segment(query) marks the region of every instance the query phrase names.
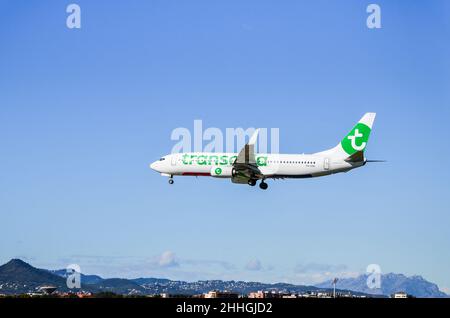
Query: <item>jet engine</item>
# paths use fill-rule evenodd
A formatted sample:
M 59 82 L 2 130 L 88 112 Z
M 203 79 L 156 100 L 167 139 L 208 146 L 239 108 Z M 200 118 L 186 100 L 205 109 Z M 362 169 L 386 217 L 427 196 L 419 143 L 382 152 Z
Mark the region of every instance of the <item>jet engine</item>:
M 212 167 L 210 173 L 212 177 L 223 178 L 229 178 L 233 176 L 233 169 L 235 168 L 229 167 Z

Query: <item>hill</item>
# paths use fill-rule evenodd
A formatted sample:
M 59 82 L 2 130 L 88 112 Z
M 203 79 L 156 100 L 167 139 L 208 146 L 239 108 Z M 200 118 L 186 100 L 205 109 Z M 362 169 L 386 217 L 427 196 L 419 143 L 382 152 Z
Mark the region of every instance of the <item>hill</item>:
M 347 289 L 353 291 L 376 295 L 391 295 L 396 292 L 403 291 L 412 296 L 424 298 L 449 297 L 448 295 L 441 291 L 439 289 L 437 285 L 426 280 L 422 277 L 417 275 L 409 277 L 402 274 L 389 273 L 381 275 L 381 288 L 377 289 L 369 289 L 367 285 L 368 274 L 362 275 L 355 278 L 350 278 L 340 279 L 337 284 L 337 287 L 341 289 Z M 316 287 L 323 288 L 329 288 L 333 285 L 331 281 L 327 281 L 316 285 Z

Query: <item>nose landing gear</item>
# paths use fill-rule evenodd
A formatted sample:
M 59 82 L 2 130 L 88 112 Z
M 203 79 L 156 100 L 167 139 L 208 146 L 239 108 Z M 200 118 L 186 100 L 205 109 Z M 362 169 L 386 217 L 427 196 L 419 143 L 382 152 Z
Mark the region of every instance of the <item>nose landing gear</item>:
M 168 181 L 168 183 L 172 185 L 174 182 L 173 177 L 171 176 Z

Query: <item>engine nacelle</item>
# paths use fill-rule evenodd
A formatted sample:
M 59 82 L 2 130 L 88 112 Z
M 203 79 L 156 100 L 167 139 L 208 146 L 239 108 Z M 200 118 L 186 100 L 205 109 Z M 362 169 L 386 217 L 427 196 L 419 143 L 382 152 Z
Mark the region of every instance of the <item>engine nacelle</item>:
M 212 177 L 223 178 L 229 178 L 233 176 L 233 168 L 231 167 L 212 167 L 210 173 Z

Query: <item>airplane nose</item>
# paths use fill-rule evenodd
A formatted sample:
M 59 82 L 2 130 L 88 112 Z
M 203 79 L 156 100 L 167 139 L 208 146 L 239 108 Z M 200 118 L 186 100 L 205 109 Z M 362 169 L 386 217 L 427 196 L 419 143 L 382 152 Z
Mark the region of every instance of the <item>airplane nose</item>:
M 156 171 L 157 171 L 157 162 L 156 161 L 150 164 L 150 168 Z

